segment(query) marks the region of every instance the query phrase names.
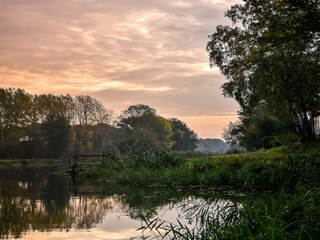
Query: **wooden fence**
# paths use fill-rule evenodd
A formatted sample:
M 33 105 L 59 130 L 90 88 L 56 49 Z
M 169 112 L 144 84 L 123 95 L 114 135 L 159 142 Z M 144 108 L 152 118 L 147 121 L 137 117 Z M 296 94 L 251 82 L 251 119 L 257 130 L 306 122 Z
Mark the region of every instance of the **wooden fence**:
M 74 153 L 70 154 L 70 172 L 71 176 L 75 176 L 78 170 L 81 166 L 97 165 L 106 164 L 107 162 L 107 157 L 106 153 L 103 152 L 102 154 L 80 154 Z

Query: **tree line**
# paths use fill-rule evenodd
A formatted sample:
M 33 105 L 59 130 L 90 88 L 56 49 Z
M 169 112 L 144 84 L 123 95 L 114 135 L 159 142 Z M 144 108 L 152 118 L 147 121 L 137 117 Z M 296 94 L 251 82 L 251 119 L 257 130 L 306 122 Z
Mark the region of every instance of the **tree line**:
M 167 119 L 159 115 L 156 110 L 146 105 L 139 104 L 130 106 L 115 118 L 112 111 L 105 108 L 101 102 L 88 95 L 81 95 L 73 97 L 69 95 L 55 95 L 49 94 L 33 95 L 22 89 L 6 88 L 0 88 L 0 158 L 56 158 L 63 157 L 71 152 L 84 153 L 95 153 L 108 152 L 115 149 L 121 151 L 138 143 L 157 150 L 189 151 L 194 149 L 197 141 L 197 134 L 183 122 L 176 118 Z
M 243 0 L 243 3 L 232 6 L 225 14 L 233 23 L 233 27 L 220 25 L 216 27 L 216 31 L 211 35 L 207 44 L 207 50 L 211 64 L 219 67 L 222 74 L 226 76 L 227 81 L 222 87 L 224 95 L 235 99 L 240 104 L 239 121 L 228 125 L 225 131 L 225 137 L 232 141 L 237 141 L 245 147 L 253 149 L 261 147 L 262 143 L 272 138 L 276 140 L 277 136 L 290 136 L 294 133 L 301 143 L 312 141 L 316 138 L 313 122 L 320 112 L 320 5 L 318 0 Z

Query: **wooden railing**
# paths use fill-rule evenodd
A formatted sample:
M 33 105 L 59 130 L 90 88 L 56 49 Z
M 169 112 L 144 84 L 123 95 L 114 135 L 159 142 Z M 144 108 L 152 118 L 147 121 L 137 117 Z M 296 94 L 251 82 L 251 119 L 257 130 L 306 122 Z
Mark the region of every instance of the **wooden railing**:
M 107 156 L 105 152 L 101 153 L 103 154 L 80 154 L 74 153 L 70 154 L 70 174 L 73 176 L 75 176 L 80 166 L 97 165 L 106 164 L 107 162 Z

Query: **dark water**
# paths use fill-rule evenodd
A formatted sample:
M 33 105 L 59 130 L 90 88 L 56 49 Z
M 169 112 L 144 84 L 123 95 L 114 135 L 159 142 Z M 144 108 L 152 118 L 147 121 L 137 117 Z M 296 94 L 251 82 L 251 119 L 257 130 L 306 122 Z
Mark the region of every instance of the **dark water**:
M 132 239 L 140 239 L 152 233 L 137 231 L 137 229 L 145 225 L 144 219 L 160 218 L 172 222 L 180 221 L 191 226 L 195 224 L 181 206 L 194 205 L 210 205 L 213 201 L 216 207 L 237 199 L 226 192 L 222 192 L 215 189 L 187 188 L 147 187 L 132 188 L 132 187 L 83 183 L 73 184 L 68 175 L 56 174 L 62 169 L 67 168 L 60 164 L 41 166 L 30 165 L 18 167 L 0 167 L 0 239 L 12 239 L 16 238 L 29 239 Z

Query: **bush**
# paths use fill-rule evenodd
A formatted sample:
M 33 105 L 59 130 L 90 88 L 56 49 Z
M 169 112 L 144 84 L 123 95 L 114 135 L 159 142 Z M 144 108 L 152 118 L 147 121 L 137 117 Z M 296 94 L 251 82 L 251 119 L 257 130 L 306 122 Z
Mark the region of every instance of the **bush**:
M 276 138 L 277 137 L 271 136 L 267 136 L 263 138 L 262 137 L 261 144 L 264 149 L 270 149 L 272 148 L 280 145 Z
M 183 160 L 182 155 L 177 153 L 170 152 L 165 150 L 156 150 L 150 147 L 145 145 L 142 143 L 137 142 L 132 146 L 126 146 L 122 153 L 117 151 L 113 153 L 110 157 L 112 160 L 110 167 L 117 168 L 117 169 L 122 168 L 122 169 L 129 168 L 150 168 L 155 169 L 159 168 L 176 167 L 182 164 Z

